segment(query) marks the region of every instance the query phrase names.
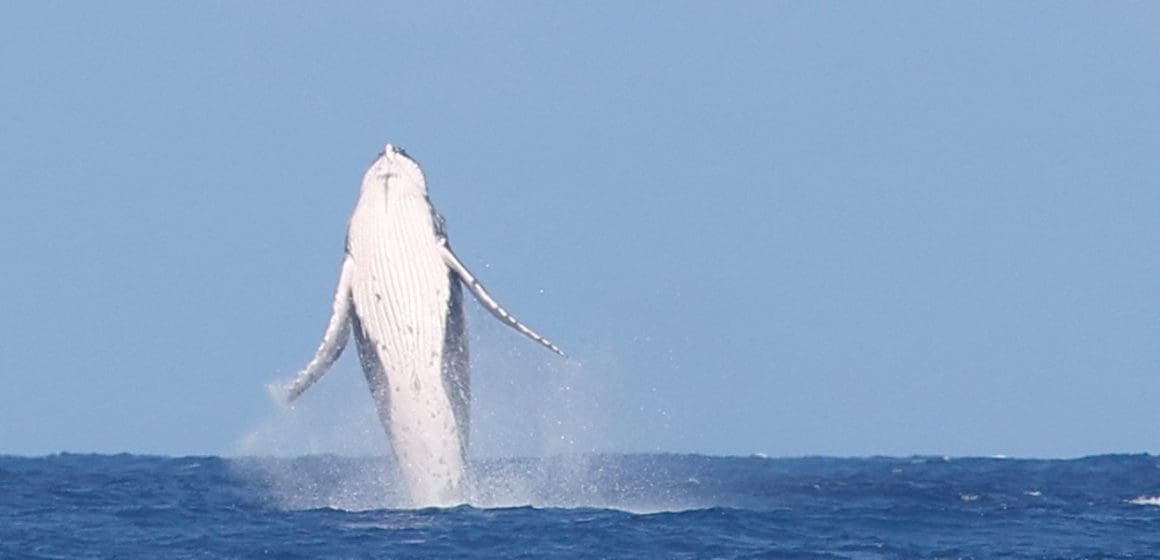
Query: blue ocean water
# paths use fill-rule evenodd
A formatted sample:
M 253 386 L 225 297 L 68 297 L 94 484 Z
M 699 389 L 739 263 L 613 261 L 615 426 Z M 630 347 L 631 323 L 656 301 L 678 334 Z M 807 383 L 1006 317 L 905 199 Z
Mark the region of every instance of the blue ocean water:
M 493 558 L 497 557 L 608 558 L 1160 558 L 1160 458 L 1147 455 L 1117 455 L 1068 460 L 953 459 L 929 457 L 844 459 L 822 458 L 781 459 L 663 455 L 605 455 L 480 461 L 474 464 L 474 505 L 443 509 L 400 510 L 390 464 L 382 460 L 320 456 L 286 459 L 63 454 L 40 458 L 0 457 L 0 558 Z

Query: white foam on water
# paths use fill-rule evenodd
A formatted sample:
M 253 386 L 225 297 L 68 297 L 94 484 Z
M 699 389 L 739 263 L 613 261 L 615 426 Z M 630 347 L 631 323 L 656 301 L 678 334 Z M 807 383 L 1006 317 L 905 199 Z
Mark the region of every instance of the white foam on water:
M 469 464 L 470 485 L 466 505 L 483 509 L 527 507 L 544 508 L 583 508 L 612 509 L 635 513 L 671 512 L 702 508 L 711 505 L 692 503 L 681 488 L 696 484 L 687 480 L 680 484 L 661 473 L 648 472 L 647 467 L 624 465 L 630 456 L 574 455 L 543 458 L 515 458 L 493 459 Z M 255 485 L 266 488 L 267 496 L 274 507 L 287 510 L 329 509 L 352 512 L 386 509 L 411 509 L 393 462 L 384 458 L 357 458 L 323 455 L 291 458 L 259 457 L 236 458 L 231 461 L 233 470 Z

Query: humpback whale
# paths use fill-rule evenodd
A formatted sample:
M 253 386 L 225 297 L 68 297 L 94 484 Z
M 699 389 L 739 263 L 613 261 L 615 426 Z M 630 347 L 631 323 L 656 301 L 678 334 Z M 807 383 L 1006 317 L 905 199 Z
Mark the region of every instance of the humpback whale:
M 343 259 L 328 325 L 313 358 L 284 389 L 285 402 L 291 403 L 324 375 L 340 356 L 353 332 L 363 372 L 413 506 L 445 506 L 464 501 L 466 454 L 469 442 L 471 401 L 468 345 L 462 291 L 465 286 L 485 309 L 508 326 L 562 356 L 560 349 L 513 317 L 488 292 L 451 249 L 442 219 L 429 200 L 424 174 L 417 162 L 401 149 L 388 143 L 363 176 L 360 194 L 349 223 Z

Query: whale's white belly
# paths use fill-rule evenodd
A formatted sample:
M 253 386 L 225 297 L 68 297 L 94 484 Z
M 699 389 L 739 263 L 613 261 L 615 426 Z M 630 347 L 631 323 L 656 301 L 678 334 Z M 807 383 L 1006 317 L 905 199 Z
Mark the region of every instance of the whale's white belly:
M 431 208 L 425 197 L 414 193 L 395 194 L 388 187 L 363 193 L 351 221 L 347 244 L 352 264 L 351 292 L 360 353 L 381 422 L 389 433 L 395 456 L 414 502 L 425 505 L 449 505 L 457 502 L 464 469 L 465 427 L 457 426 L 453 396 L 443 378 L 444 348 L 451 286 L 450 272 L 441 255 Z M 381 367 L 368 367 L 367 361 L 376 358 Z

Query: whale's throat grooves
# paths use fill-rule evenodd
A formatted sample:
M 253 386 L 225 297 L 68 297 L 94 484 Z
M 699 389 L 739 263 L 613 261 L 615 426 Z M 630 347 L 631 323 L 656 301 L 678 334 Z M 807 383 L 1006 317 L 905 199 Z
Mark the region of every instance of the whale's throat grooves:
M 466 440 L 467 393 L 459 389 L 468 379 L 446 378 L 444 373 L 455 374 L 461 371 L 444 363 L 449 340 L 464 344 L 463 336 L 448 332 L 449 313 L 458 307 L 458 330 L 462 327 L 461 295 L 442 257 L 430 203 L 423 194 L 412 189 L 393 188 L 394 177 L 387 175 L 381 188 L 364 189 L 351 221 L 348 245 L 354 268 L 351 289 L 359 350 L 382 423 L 390 435 L 394 454 L 413 501 L 422 505 L 443 505 L 457 502 L 464 471 Z

